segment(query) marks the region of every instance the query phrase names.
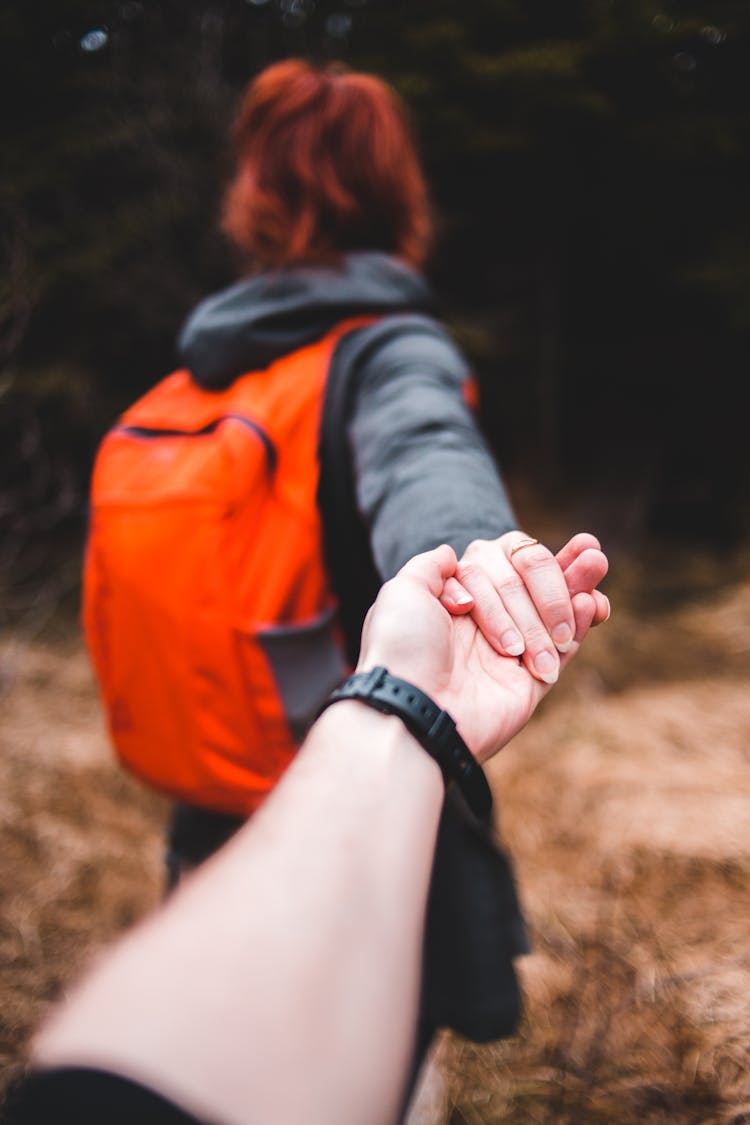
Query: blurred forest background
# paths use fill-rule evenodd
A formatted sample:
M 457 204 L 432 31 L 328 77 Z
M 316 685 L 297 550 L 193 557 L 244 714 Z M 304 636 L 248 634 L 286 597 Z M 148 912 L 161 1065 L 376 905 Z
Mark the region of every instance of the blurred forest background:
M 441 235 L 429 268 L 445 313 L 477 367 L 482 393 L 482 423 L 517 494 L 572 511 L 569 526 L 595 528 L 614 555 L 660 541 L 726 553 L 747 540 L 750 483 L 746 396 L 750 331 L 750 6 L 742 0 L 421 0 L 28 0 L 3 6 L 0 21 L 4 123 L 0 193 L 0 357 L 0 612 L 5 623 L 32 622 L 66 600 L 75 605 L 89 470 L 96 443 L 121 408 L 174 365 L 174 337 L 186 313 L 203 294 L 234 279 L 238 266 L 217 230 L 218 206 L 228 164 L 227 129 L 242 85 L 264 64 L 287 55 L 340 59 L 391 80 L 410 106 L 434 195 Z

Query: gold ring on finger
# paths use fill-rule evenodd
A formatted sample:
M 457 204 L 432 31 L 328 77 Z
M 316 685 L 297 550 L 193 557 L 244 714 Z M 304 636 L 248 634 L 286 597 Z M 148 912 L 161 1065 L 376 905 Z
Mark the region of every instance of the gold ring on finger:
M 509 553 L 509 559 L 511 559 L 515 553 L 525 548 L 536 545 L 540 542 L 536 538 L 526 537 L 517 542 L 511 549 Z

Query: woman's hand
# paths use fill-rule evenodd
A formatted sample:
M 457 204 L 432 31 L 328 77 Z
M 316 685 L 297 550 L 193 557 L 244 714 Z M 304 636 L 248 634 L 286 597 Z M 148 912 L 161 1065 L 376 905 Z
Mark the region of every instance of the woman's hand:
M 522 656 L 525 667 L 538 679 L 548 684 L 556 682 L 561 666 L 561 656 L 569 650 L 575 638 L 576 620 L 575 599 L 584 596 L 593 601 L 591 624 L 599 624 L 609 616 L 609 601 L 596 587 L 607 574 L 608 562 L 596 537 L 587 533 L 576 534 L 555 556 L 548 548 L 520 531 L 512 531 L 494 540 L 476 540 L 469 545 L 459 563 L 456 576 L 462 586 L 474 599 L 473 614 L 488 642 L 502 656 Z
M 391 581 L 385 583 L 366 619 L 358 668 L 361 672 L 379 664 L 430 694 L 453 717 L 464 740 L 479 760 L 492 756 L 521 729 L 549 689 L 518 657 L 503 653 L 484 635 L 485 619 L 471 595 L 467 598 L 464 572 L 452 549 L 445 545 L 412 558 Z M 572 587 L 566 594 L 570 607 L 571 637 L 564 653 L 556 657 L 563 668 L 575 654 L 586 633 L 604 609 L 587 583 L 603 568 L 600 560 L 583 558 L 590 548 L 572 540 L 560 555 Z M 480 566 L 475 561 L 472 572 L 476 589 Z M 482 581 L 493 582 L 482 574 Z

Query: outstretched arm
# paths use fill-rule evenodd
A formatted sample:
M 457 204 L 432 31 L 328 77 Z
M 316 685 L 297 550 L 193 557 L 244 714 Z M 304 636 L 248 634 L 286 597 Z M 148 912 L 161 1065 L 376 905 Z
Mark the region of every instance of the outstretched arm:
M 396 1119 L 411 1056 L 420 980 L 422 922 L 443 785 L 437 766 L 395 717 L 382 716 L 352 701 L 333 706 L 314 727 L 300 756 L 258 814 L 224 849 L 188 878 L 161 912 L 124 938 L 84 983 L 38 1039 L 34 1056 L 37 1066 L 94 1065 L 124 1075 L 162 1093 L 204 1121 L 319 1125 L 384 1124 Z
M 89 976 L 36 1039 L 34 1058 L 37 1067 L 85 1065 L 109 1069 L 155 1089 L 201 1118 L 229 1123 L 305 1121 L 306 1125 L 384 1125 L 398 1114 L 411 1056 L 420 982 L 424 911 L 443 790 L 441 771 L 396 717 L 382 715 L 349 700 L 332 706 L 315 724 L 301 752 L 263 808 L 225 848 L 189 877 L 159 913 L 126 936 Z M 440 601 L 456 571 L 456 554 L 447 545 L 412 560 L 381 592 L 366 621 L 360 667 L 382 664 L 423 690 L 451 712 L 472 751 L 484 758 L 500 748 L 522 726 L 547 688 L 513 658 L 499 655 L 481 635 L 471 615 L 452 616 Z M 577 620 L 577 639 L 565 660 L 589 627 L 586 611 Z

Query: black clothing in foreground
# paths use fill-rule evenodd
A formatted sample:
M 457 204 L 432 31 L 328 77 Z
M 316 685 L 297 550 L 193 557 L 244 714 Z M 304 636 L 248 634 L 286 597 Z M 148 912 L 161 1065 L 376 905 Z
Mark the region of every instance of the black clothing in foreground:
M 31 1073 L 11 1095 L 1 1125 L 201 1125 L 200 1120 L 149 1088 L 121 1076 L 103 1070 L 84 1068 L 59 1068 Z

